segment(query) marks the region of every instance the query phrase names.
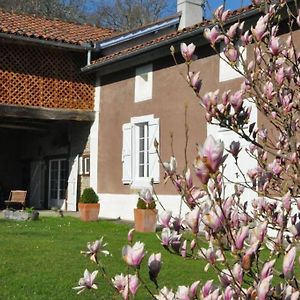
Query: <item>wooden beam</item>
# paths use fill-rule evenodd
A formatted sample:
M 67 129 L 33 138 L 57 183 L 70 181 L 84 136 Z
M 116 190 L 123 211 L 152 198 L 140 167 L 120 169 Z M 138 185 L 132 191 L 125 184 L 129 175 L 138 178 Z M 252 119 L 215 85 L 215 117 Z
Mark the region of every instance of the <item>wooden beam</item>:
M 0 117 L 11 118 L 26 119 L 49 120 L 64 120 L 68 121 L 89 122 L 93 122 L 95 118 L 95 114 L 93 111 L 89 111 L 69 109 L 60 109 L 48 108 L 36 107 L 22 106 L 14 105 L 0 104 Z

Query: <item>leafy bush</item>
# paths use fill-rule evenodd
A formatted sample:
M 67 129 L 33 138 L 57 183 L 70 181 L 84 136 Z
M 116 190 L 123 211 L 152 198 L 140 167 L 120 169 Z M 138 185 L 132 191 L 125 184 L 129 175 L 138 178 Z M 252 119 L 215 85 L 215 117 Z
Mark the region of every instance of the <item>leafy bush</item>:
M 98 196 L 93 189 L 93 188 L 89 187 L 91 188 L 85 188 L 80 198 L 80 202 L 83 203 L 97 203 L 99 201 L 99 197 Z
M 154 209 L 156 208 L 156 204 L 155 201 L 149 202 L 151 203 L 146 203 L 143 199 L 139 197 L 138 199 L 137 206 L 138 209 Z

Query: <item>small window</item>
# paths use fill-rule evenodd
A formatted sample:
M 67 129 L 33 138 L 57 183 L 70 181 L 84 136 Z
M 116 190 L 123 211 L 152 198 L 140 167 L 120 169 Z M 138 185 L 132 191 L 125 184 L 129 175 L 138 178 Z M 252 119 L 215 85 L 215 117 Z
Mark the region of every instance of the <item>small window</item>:
M 159 141 L 159 119 L 154 118 L 152 114 L 147 116 L 137 117 L 131 118 L 131 123 L 127 123 L 123 125 L 123 147 L 122 152 L 123 174 L 122 180 L 124 184 L 130 184 L 134 188 L 139 188 L 148 187 L 150 184 L 152 178 L 155 183 L 159 182 L 159 165 L 158 156 L 154 144 L 155 140 Z
M 242 75 L 236 71 L 227 63 L 227 59 L 225 55 L 223 50 L 224 48 L 224 43 L 221 43 L 221 49 L 219 67 L 219 81 L 221 82 L 238 78 L 242 77 Z M 243 46 L 238 46 L 239 50 L 239 52 L 244 60 L 246 60 L 247 54 L 246 48 L 242 47 Z M 241 57 L 240 57 L 238 62 L 237 63 L 237 67 L 242 71 L 243 71 L 241 63 Z
M 136 68 L 135 85 L 135 102 L 139 102 L 147 100 L 152 99 L 152 64 L 148 65 Z
M 79 175 L 90 175 L 90 156 L 83 156 L 79 158 Z

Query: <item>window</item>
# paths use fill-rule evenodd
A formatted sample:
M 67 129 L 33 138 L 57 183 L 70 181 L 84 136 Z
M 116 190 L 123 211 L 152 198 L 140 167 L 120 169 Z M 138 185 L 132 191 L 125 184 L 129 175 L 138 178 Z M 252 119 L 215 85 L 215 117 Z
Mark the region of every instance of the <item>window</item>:
M 90 156 L 83 156 L 79 158 L 79 175 L 89 175 L 90 173 Z
M 219 80 L 220 82 L 238 78 L 242 77 L 241 76 L 241 74 L 236 71 L 227 63 L 227 59 L 225 55 L 223 50 L 224 48 L 224 43 L 221 43 L 221 49 L 219 67 Z M 246 48 L 242 47 L 243 46 L 238 46 L 239 50 L 239 54 L 240 52 L 243 59 L 244 60 L 246 60 L 247 54 Z M 242 71 L 242 67 L 240 61 L 241 58 L 239 58 L 239 60 L 237 64 L 238 68 Z
M 139 123 L 141 124 L 136 124 L 137 136 L 137 153 L 137 164 L 138 168 L 137 172 L 139 178 L 149 177 L 149 130 L 148 123 Z
M 136 68 L 135 85 L 135 102 L 139 102 L 151 99 L 152 97 L 152 76 L 153 78 L 152 71 L 152 64 L 148 65 Z
M 155 139 L 159 142 L 159 120 L 152 115 L 145 116 L 132 118 L 130 123 L 123 124 L 123 145 L 122 154 L 123 176 L 122 180 L 124 184 L 130 184 L 134 188 L 141 188 L 149 186 L 152 178 L 156 184 L 159 180 L 159 163 L 158 158 L 154 144 Z

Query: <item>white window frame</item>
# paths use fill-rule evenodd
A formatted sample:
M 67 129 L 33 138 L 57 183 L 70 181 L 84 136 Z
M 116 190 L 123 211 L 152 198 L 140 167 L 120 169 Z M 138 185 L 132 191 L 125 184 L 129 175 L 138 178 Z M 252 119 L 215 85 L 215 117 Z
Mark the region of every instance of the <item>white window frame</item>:
M 88 155 L 84 155 L 79 158 L 79 169 L 78 174 L 81 175 L 88 175 L 86 176 L 90 175 L 90 162 L 89 163 L 89 165 L 87 161 L 89 161 L 90 161 L 90 156 Z
M 224 43 L 221 43 L 220 48 L 221 49 L 219 61 L 219 82 L 222 82 L 234 79 L 241 78 L 242 76 L 240 73 L 235 70 L 228 64 L 228 60 L 225 55 L 223 50 L 225 46 Z M 243 60 L 245 61 L 247 57 L 247 50 L 245 47 L 241 46 L 240 47 L 240 43 L 237 43 L 238 47 L 238 50 L 241 55 Z M 237 63 L 238 69 L 241 71 L 243 71 L 240 58 L 239 59 Z
M 135 102 L 140 102 L 152 99 L 153 76 L 153 64 L 150 64 L 139 67 L 136 68 L 135 77 L 135 94 L 134 98 Z
M 155 118 L 154 119 L 154 115 L 144 115 L 146 116 L 134 117 L 130 118 L 130 123 L 123 124 L 123 143 L 122 160 L 124 165 L 126 159 L 127 167 L 125 171 L 123 167 L 123 180 L 122 180 L 124 184 L 130 184 L 132 189 L 139 189 L 147 187 L 150 187 L 152 178 L 154 181 L 154 183 L 158 183 L 160 179 L 159 176 L 159 164 L 158 157 L 154 145 L 154 137 L 159 143 L 159 119 Z M 145 145 L 144 149 L 148 148 L 148 152 L 149 153 L 145 152 L 145 157 L 144 161 L 148 166 L 144 169 L 149 175 L 141 178 L 139 170 L 140 138 L 140 129 L 141 125 L 145 125 L 145 132 L 148 136 L 148 141 L 144 140 Z M 124 140 L 124 127 L 127 131 L 127 138 L 131 140 Z M 130 150 L 124 148 L 124 144 L 130 144 Z M 124 174 L 126 171 L 126 175 Z

